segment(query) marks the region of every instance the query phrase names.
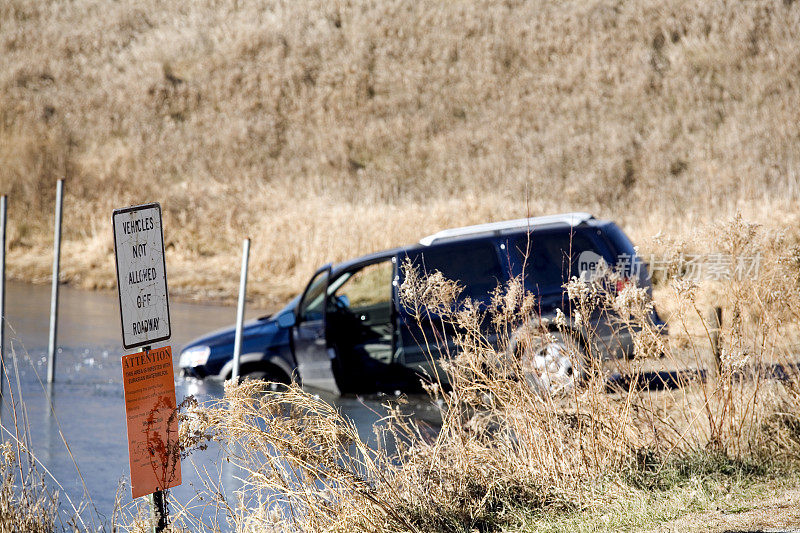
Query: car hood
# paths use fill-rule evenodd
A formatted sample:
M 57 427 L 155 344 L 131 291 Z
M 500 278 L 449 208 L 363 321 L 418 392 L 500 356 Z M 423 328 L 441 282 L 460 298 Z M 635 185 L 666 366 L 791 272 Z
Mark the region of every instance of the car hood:
M 294 298 L 290 303 L 277 313 L 248 321 L 243 324 L 243 328 L 242 335 L 243 341 L 252 337 L 263 337 L 269 335 L 274 335 L 282 328 L 278 325 L 277 318 L 281 314 L 293 312 L 298 298 Z M 208 346 L 211 348 L 234 344 L 236 327 L 233 325 L 215 331 L 193 340 L 183 347 L 183 351 L 196 346 Z
M 212 348 L 216 346 L 232 344 L 235 338 L 236 326 L 229 326 L 195 339 L 185 346 L 183 350 L 196 346 L 208 346 Z M 243 326 L 242 337 L 247 338 L 251 336 L 260 336 L 277 331 L 278 327 L 276 320 L 272 317 L 248 321 Z

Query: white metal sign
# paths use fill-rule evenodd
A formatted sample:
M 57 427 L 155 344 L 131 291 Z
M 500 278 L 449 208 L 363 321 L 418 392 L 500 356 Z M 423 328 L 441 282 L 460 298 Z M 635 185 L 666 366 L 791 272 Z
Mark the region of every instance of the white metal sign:
M 152 203 L 113 211 L 113 220 L 117 278 L 120 305 L 123 345 L 127 349 L 150 344 L 170 338 L 171 334 L 163 239 L 161 209 L 159 203 Z

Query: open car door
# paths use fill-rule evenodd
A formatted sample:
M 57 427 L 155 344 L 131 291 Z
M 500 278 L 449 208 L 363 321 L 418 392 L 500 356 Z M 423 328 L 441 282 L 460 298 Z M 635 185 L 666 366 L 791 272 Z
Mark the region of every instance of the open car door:
M 396 318 L 393 295 L 393 284 L 395 276 L 395 263 L 393 254 L 371 258 L 362 263 L 352 265 L 339 271 L 329 284 L 326 317 L 328 346 L 333 349 L 336 357 L 332 362 L 334 374 L 340 389 L 345 393 L 367 394 L 382 391 L 408 390 L 419 386 L 419 378 L 396 362 L 395 324 Z
M 317 270 L 305 290 L 298 305 L 295 325 L 292 330 L 295 356 L 298 366 L 298 372 L 304 386 L 308 386 L 339 394 L 341 394 L 333 373 L 332 364 L 335 354 L 328 341 L 326 311 L 327 296 L 331 273 L 331 265 L 329 264 Z

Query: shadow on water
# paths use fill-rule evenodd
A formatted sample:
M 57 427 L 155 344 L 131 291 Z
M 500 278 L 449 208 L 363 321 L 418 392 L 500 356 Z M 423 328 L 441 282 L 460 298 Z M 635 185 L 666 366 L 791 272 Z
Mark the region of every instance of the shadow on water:
M 713 378 L 713 374 L 704 368 L 694 370 L 646 371 L 633 375 L 616 372 L 607 378 L 606 391 L 613 392 L 628 390 L 632 387 L 637 390 L 649 390 L 654 391 L 681 388 L 693 383 L 704 383 Z M 800 370 L 800 364 L 796 363 L 785 364 L 775 363 L 756 365 L 748 365 L 735 371 L 731 376 L 735 380 L 754 379 L 757 375 L 761 378 L 782 381 L 793 379 Z
M 702 382 L 706 380 L 707 374 L 707 370 L 673 370 L 671 371 L 647 371 L 641 372 L 635 375 L 615 373 L 608 377 L 606 384 L 606 390 L 610 392 L 616 392 L 622 390 L 628 390 L 632 387 L 638 390 L 661 390 L 674 389 L 685 386 L 690 383 L 698 381 Z

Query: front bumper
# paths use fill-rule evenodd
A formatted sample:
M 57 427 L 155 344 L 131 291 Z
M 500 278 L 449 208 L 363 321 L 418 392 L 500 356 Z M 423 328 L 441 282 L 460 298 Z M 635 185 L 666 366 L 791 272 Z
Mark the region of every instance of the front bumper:
M 207 371 L 204 366 L 199 366 L 197 367 L 186 367 L 180 369 L 181 376 L 186 377 L 190 377 L 198 379 L 203 379 L 209 376 Z

